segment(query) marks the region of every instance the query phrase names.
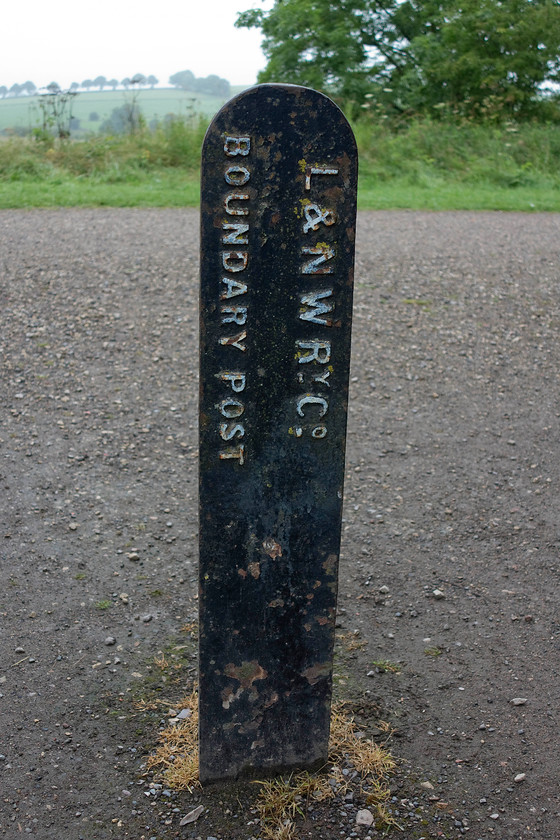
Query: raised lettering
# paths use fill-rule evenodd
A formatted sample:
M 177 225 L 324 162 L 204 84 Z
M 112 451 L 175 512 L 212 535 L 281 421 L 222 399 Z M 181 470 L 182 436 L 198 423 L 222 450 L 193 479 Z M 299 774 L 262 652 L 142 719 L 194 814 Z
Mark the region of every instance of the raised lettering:
M 224 151 L 227 156 L 231 157 L 239 155 L 246 156 L 250 153 L 251 142 L 250 137 L 242 136 L 238 137 L 226 136 L 224 144 Z
M 250 178 L 250 171 L 246 168 L 242 166 L 232 166 L 227 169 L 224 176 L 227 183 L 234 186 L 241 186 L 248 182 Z
M 324 291 L 314 292 L 302 295 L 300 299 L 302 304 L 310 308 L 305 311 L 299 313 L 299 319 L 323 325 L 327 325 L 330 323 L 327 319 L 318 317 L 334 309 L 334 302 L 325 303 L 321 302 L 324 299 L 332 296 L 334 290 L 330 289 Z
M 242 271 L 247 267 L 248 259 L 248 252 L 230 252 L 222 252 L 222 262 L 224 269 L 230 272 L 235 273 Z
M 244 404 L 240 401 L 232 397 L 228 397 L 216 406 L 219 409 L 223 416 L 229 419 L 236 418 L 242 415 L 245 409 Z
M 239 281 L 233 278 L 223 277 L 222 281 L 227 287 L 227 291 L 222 292 L 219 299 L 225 300 L 240 295 L 247 294 L 247 284 Z
M 305 189 L 310 191 L 311 187 L 311 175 L 338 175 L 339 169 L 327 166 L 312 166 L 306 168 L 305 185 Z
M 219 452 L 219 459 L 223 460 L 228 459 L 237 459 L 242 466 L 245 460 L 245 448 L 244 444 L 240 444 L 237 448 L 233 449 L 223 450 Z
M 239 245 L 244 245 L 248 244 L 248 237 L 244 235 L 249 231 L 249 225 L 242 223 L 231 223 L 225 222 L 221 225 L 223 230 L 229 230 L 233 232 L 223 235 L 222 240 L 222 244 Z
M 324 426 L 318 426 L 312 430 L 312 437 L 317 439 L 321 439 L 325 437 L 327 433 L 327 428 Z
M 306 220 L 303 226 L 303 232 L 306 233 L 310 230 L 316 231 L 321 223 L 327 226 L 333 225 L 336 221 L 336 217 L 333 211 L 326 209 L 322 209 L 316 204 L 309 204 L 304 207 L 304 213 Z
M 245 216 L 249 214 L 249 210 L 245 208 L 238 208 L 230 206 L 232 201 L 245 201 L 249 200 L 249 194 L 231 193 L 225 198 L 224 204 L 226 212 L 230 215 L 236 216 L 241 215 Z
M 322 397 L 313 396 L 308 394 L 298 400 L 296 408 L 298 415 L 304 418 L 305 414 L 302 407 L 308 404 L 316 404 L 322 406 L 319 415 L 321 418 L 327 413 L 328 407 L 328 401 Z
M 220 425 L 220 435 L 224 441 L 230 441 L 236 437 L 240 438 L 244 436 L 245 432 L 244 426 L 240 424 L 236 423 L 224 423 Z
M 221 324 L 231 323 L 235 323 L 239 325 L 244 325 L 247 320 L 247 314 L 248 310 L 247 307 L 236 306 L 228 307 L 225 306 L 221 308 L 222 317 Z
M 234 392 L 240 392 L 244 390 L 246 385 L 246 374 L 239 372 L 231 372 L 227 371 L 216 375 L 224 381 L 230 383 L 231 387 Z
M 247 337 L 246 331 L 244 331 L 235 336 L 225 337 L 220 339 L 219 342 L 224 346 L 230 346 L 235 347 L 240 350 L 244 352 L 246 351 L 246 347 L 242 343 Z
M 327 381 L 330 376 L 330 370 L 327 370 L 312 377 L 314 382 L 319 382 L 326 386 L 326 387 L 330 388 L 330 383 Z
M 311 352 L 303 356 L 298 351 L 298 363 L 301 364 L 316 362 L 319 364 L 326 364 L 330 361 L 331 353 L 331 343 L 327 341 L 314 340 L 306 341 L 297 340 L 296 345 L 301 350 L 308 350 Z
M 332 266 L 327 266 L 324 264 L 335 257 L 335 251 L 329 244 L 320 244 L 314 247 L 306 247 L 302 248 L 302 253 L 307 254 L 318 255 L 316 258 L 308 261 L 302 266 L 302 273 L 305 274 L 319 275 L 332 273 Z

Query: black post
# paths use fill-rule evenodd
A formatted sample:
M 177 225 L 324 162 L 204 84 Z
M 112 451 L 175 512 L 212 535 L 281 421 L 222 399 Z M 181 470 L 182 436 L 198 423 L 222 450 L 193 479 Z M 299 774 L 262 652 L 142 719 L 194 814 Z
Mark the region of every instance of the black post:
M 353 134 L 343 114 L 330 99 L 312 90 L 289 85 L 261 85 L 243 92 L 221 109 L 209 128 L 204 142 L 202 165 L 200 435 L 200 779 L 205 781 L 321 764 L 327 759 L 343 484 L 352 304 L 357 172 L 357 154 Z

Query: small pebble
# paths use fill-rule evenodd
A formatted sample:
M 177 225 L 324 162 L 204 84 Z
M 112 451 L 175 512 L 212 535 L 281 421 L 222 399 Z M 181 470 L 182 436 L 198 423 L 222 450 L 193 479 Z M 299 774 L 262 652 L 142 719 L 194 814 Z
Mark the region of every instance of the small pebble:
M 185 816 L 180 822 L 179 825 L 182 826 L 196 821 L 204 811 L 204 807 L 201 805 L 199 805 Z
M 105 640 L 105 645 L 107 646 L 111 646 L 116 644 L 116 639 L 112 636 L 108 636 Z
M 523 782 L 526 778 L 526 774 L 524 773 L 520 773 L 516 775 L 514 779 L 514 782 L 519 783 Z
M 127 555 L 128 559 L 132 561 L 137 561 L 141 558 L 140 557 L 138 553 L 134 551 L 127 553 Z
M 432 595 L 433 593 L 434 598 L 437 600 L 445 599 L 446 596 L 445 596 L 444 592 L 439 589 L 434 589 Z
M 374 816 L 371 811 L 365 809 L 359 810 L 356 816 L 356 825 L 362 825 L 368 827 L 372 825 L 374 821 Z
M 146 615 L 142 616 L 142 620 L 144 623 L 148 623 L 153 620 L 153 615 L 151 614 L 144 614 Z
M 525 705 L 527 702 L 527 698 L 518 697 L 511 699 L 511 703 L 515 706 Z

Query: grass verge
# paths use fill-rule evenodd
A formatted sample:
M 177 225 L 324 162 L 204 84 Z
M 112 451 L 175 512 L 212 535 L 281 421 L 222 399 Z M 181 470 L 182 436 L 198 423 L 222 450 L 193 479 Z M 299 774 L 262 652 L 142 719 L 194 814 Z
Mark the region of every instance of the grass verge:
M 47 180 L 21 179 L 14 181 L 0 181 L 0 209 L 52 208 L 61 207 L 198 207 L 200 191 L 198 173 L 176 169 L 145 173 L 135 178 L 117 183 L 97 181 L 93 178 L 83 178 L 60 175 Z
M 456 124 L 417 119 L 405 125 L 392 125 L 364 120 L 355 125 L 360 157 L 359 208 L 363 210 L 409 209 L 436 210 L 560 211 L 560 133 L 555 125 L 538 124 L 504 125 Z M 151 130 L 147 128 L 133 135 L 112 136 L 94 135 L 82 140 L 59 141 L 42 135 L 36 139 L 16 137 L 0 141 L 0 208 L 83 206 L 146 207 L 197 207 L 199 200 L 199 155 L 206 124 L 202 118 L 173 118 Z
M 200 192 L 198 172 L 173 170 L 147 174 L 133 182 L 107 183 L 61 177 L 50 181 L 20 180 L 16 182 L 0 182 L 0 209 L 56 208 L 65 207 L 172 207 L 198 207 Z M 534 187 L 500 187 L 449 182 L 432 185 L 412 185 L 404 179 L 378 181 L 367 173 L 360 178 L 357 207 L 361 210 L 400 210 L 465 211 L 560 212 L 560 189 L 552 186 Z

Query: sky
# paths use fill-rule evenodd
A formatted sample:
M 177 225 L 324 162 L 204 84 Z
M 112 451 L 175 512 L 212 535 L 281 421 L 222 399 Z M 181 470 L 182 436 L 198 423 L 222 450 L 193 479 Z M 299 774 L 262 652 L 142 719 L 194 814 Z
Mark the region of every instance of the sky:
M 233 27 L 237 12 L 252 8 L 268 8 L 271 3 L 258 0 L 158 0 L 148 3 L 125 0 L 97 0 L 92 5 L 71 0 L 28 0 L 3 3 L 0 32 L 0 85 L 9 86 L 29 80 L 40 88 L 54 81 L 62 87 L 100 75 L 121 80 L 139 73 L 156 76 L 160 83 L 167 84 L 170 74 L 187 69 L 200 77 L 216 74 L 236 85 L 255 84 L 258 71 L 264 68 L 266 61 L 260 49 L 261 35 L 260 30 L 240 30 Z

